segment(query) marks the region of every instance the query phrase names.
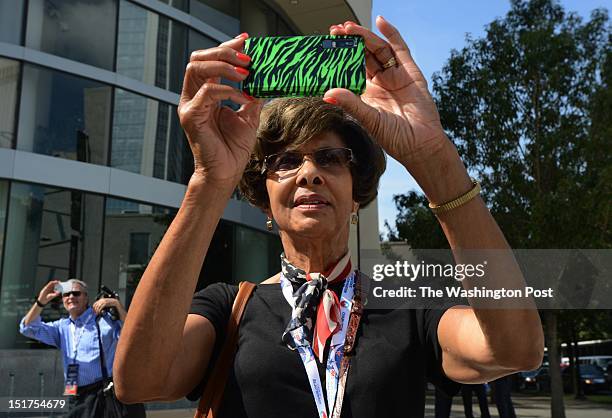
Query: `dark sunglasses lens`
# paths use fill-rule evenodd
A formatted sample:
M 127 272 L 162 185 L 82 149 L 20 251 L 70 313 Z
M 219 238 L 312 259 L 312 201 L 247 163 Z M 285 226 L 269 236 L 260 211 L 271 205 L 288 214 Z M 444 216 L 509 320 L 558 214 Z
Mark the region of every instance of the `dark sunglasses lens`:
M 339 168 L 347 166 L 352 159 L 352 155 L 350 149 L 342 148 L 327 148 L 315 151 L 312 155 L 314 161 L 318 166 L 326 168 Z M 266 164 L 268 170 L 274 172 L 291 171 L 297 169 L 302 165 L 304 156 L 300 153 L 296 152 L 284 152 L 268 157 Z
M 73 291 L 65 293 L 61 296 L 65 297 L 69 297 L 71 295 L 75 296 L 73 297 L 78 297 L 82 294 L 81 293 L 80 291 Z
M 285 171 L 292 170 L 299 167 L 302 162 L 302 155 L 298 153 L 292 152 L 284 152 L 286 153 L 278 154 L 276 157 L 271 163 L 271 169 L 274 171 Z
M 345 167 L 350 160 L 350 151 L 347 149 L 336 148 L 338 149 L 325 149 L 319 150 L 314 154 L 314 158 L 317 164 L 322 167 Z

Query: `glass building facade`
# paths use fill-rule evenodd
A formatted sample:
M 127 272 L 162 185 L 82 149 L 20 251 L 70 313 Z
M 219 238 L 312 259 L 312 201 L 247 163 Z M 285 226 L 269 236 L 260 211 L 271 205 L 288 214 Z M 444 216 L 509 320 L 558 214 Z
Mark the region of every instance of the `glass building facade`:
M 33 350 L 47 347 L 18 333 L 18 323 L 32 305 L 33 298 L 49 280 L 79 277 L 95 291 L 103 284 L 118 292 L 127 308 L 149 260 L 177 211 L 182 193 L 193 169 L 191 154 L 176 113 L 186 63 L 192 50 L 211 47 L 240 33 L 239 1 L 28 0 L 0 0 L 0 342 L 1 396 L 32 395 L 30 383 L 47 374 L 47 387 L 61 382 L 43 361 L 31 377 L 9 353 L 18 352 L 31 361 L 51 355 L 55 350 Z M 231 213 L 220 221 L 200 277 L 199 288 L 216 281 L 259 280 L 278 270 L 279 238 L 265 230 L 264 216 L 236 199 L 228 206 Z M 92 177 L 118 177 L 115 190 L 84 181 L 75 185 L 71 179 L 91 170 Z M 43 320 L 54 320 L 65 314 L 59 302 L 43 310 Z M 175 197 L 158 200 L 157 193 Z M 135 190 L 145 190 L 144 195 L 132 196 Z
M 103 284 L 118 292 L 127 308 L 143 272 L 178 209 L 193 167 L 193 159 L 176 113 L 185 67 L 192 51 L 212 47 L 245 31 L 257 36 L 301 34 L 284 9 L 268 0 L 0 0 L 0 396 L 56 396 L 62 385 L 61 360 L 56 351 L 19 334 L 18 323 L 32 305 L 34 297 L 49 280 L 77 277 L 86 282 L 94 294 Z M 217 228 L 198 281 L 198 288 L 217 281 L 262 280 L 279 271 L 281 246 L 278 235 L 265 231 L 265 215 L 237 198 L 232 198 Z M 59 302 L 43 310 L 43 320 L 54 320 L 66 314 Z

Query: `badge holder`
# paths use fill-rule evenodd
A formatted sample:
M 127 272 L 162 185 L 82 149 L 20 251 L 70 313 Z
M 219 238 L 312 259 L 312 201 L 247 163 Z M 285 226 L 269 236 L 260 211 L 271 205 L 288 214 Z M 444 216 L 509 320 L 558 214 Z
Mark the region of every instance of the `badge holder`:
M 66 382 L 64 391 L 63 396 L 76 396 L 78 391 L 78 374 L 79 364 L 70 364 L 68 366 Z

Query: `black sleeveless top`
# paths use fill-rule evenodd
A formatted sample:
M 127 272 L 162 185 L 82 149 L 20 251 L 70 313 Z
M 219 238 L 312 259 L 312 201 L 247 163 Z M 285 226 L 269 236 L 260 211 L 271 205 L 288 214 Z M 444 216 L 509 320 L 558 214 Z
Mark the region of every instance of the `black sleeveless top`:
M 424 417 L 426 380 L 451 396 L 459 390 L 459 384 L 445 377 L 442 368 L 442 351 L 437 340 L 437 327 L 446 308 L 433 310 L 423 309 L 382 310 L 365 309 L 361 321 L 354 355 L 351 360 L 341 417 L 346 418 L 361 418 L 384 417 L 389 418 Z M 220 417 L 243 418 L 295 417 L 316 418 L 318 414 L 304 367 L 298 352 L 290 350 L 280 339 L 290 318 L 291 309 L 283 295 L 279 284 L 258 284 L 245 310 L 240 327 L 237 353 L 225 390 Z M 187 396 L 191 401 L 201 397 L 204 382 L 218 354 L 225 336 L 225 330 L 238 287 L 222 283 L 215 283 L 195 294 L 190 313 L 204 316 L 210 320 L 216 331 L 216 343 L 208 370 L 202 370 L 203 381 Z M 319 364 L 320 379 L 325 384 L 325 368 Z M 338 293 L 342 287 L 337 285 L 329 288 Z

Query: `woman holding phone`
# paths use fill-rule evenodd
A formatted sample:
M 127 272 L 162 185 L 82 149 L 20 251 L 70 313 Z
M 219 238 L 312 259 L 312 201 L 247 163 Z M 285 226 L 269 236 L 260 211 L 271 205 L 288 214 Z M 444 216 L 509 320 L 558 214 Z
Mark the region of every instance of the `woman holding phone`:
M 361 97 L 341 88 L 327 91 L 323 99 L 277 99 L 262 108 L 262 103 L 220 83 L 220 78 L 244 81 L 250 57 L 242 54 L 246 33 L 216 47 L 191 54 L 178 112 L 195 158 L 195 169 L 181 207 L 143 275 L 132 302 L 115 359 L 115 383 L 118 397 L 127 402 L 175 400 L 188 395 L 197 399 L 208 371 L 216 360 L 237 288 L 226 284 L 214 284 L 193 296 L 200 270 L 215 228 L 237 183 L 248 200 L 262 209 L 278 226 L 283 247 L 280 272 L 257 286 L 248 303 L 240 327 L 238 347 L 225 391 L 219 416 L 236 417 L 293 416 L 393 417 L 424 416 L 424 381 L 429 380 L 448 393 L 459 389 L 455 382 L 478 383 L 539 366 L 543 352 L 543 334 L 536 309 L 488 310 L 465 306 L 412 310 L 364 310 L 356 327 L 346 326 L 350 309 L 370 279 L 352 267 L 348 249 L 349 226 L 359 208 L 373 200 L 385 163 L 381 148 L 402 164 L 417 181 L 436 210 L 438 219 L 457 259 L 461 249 L 509 249 L 504 236 L 477 192 L 453 144 L 447 139 L 423 77 L 398 31 L 380 16 L 375 21 L 385 40 L 352 21 L 330 27 L 331 35 L 362 35 L 366 47 L 367 87 Z M 488 274 L 508 287 L 524 285 L 522 275 L 512 256 L 488 266 Z M 354 341 L 347 381 L 338 381 L 335 359 L 342 358 L 346 341 Z M 218 104 L 225 99 L 242 105 L 237 112 Z M 446 202 L 461 202 L 450 210 Z

